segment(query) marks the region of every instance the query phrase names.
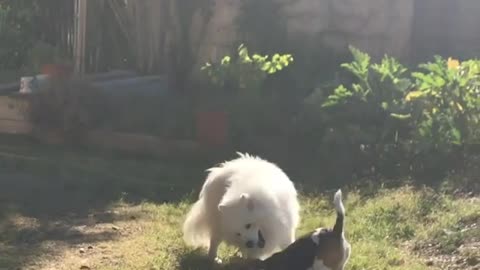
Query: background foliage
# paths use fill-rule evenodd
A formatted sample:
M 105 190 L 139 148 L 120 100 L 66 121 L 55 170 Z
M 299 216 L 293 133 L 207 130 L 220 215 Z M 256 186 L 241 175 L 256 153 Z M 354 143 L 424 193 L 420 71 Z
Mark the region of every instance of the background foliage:
M 2 0 L 0 3 L 0 40 L 2 40 L 0 48 L 0 70 L 16 68 L 23 66 L 28 60 L 28 54 L 25 54 L 34 44 L 38 38 L 38 33 L 35 22 L 41 12 L 37 0 L 30 1 L 28 0 L 22 0 L 14 1 Z
M 152 98 L 148 102 L 132 95 L 124 100 L 125 114 L 111 124 L 124 130 L 150 133 L 170 137 L 194 138 L 193 104 L 206 109 L 222 110 L 228 113 L 232 148 L 251 151 L 279 161 L 296 172 L 301 177 L 321 175 L 333 183 L 340 180 L 348 181 L 368 175 L 381 175 L 391 177 L 416 173 L 435 176 L 456 167 L 471 145 L 479 144 L 479 61 L 473 59 L 464 61 L 435 57 L 430 62 L 408 67 L 389 55 L 375 60 L 367 54 L 351 46 L 349 55 L 341 55 L 321 46 L 320 37 L 318 48 L 306 50 L 301 44 L 288 41 L 285 21 L 277 20 L 283 16 L 281 7 L 271 1 L 246 1 L 238 19 L 239 43 L 245 43 L 220 61 L 205 64 L 201 69 L 204 81 L 188 82 L 191 72 L 199 69 L 195 62 L 206 28 L 200 27 L 200 39 L 189 33 L 191 25 L 197 23 L 204 25 L 211 19 L 212 1 L 190 2 L 182 7 L 166 0 L 161 3 L 150 3 L 152 7 L 162 6 L 163 25 L 156 27 L 161 43 L 152 36 L 144 44 L 149 52 L 135 45 L 150 33 L 145 30 L 136 41 L 131 34 L 151 26 L 137 5 L 124 5 L 122 1 L 114 1 L 118 10 L 109 9 L 106 1 L 95 2 L 95 16 L 90 22 L 101 27 L 91 38 L 88 48 L 91 71 L 140 66 L 137 70 L 144 73 L 166 73 L 172 82 L 169 101 Z M 51 6 L 62 7 L 62 17 L 73 9 L 59 0 L 37 1 L 10 1 L 2 0 L 0 6 L 0 77 L 12 70 L 21 74 L 38 72 L 42 64 L 67 60 L 72 55 L 67 42 L 60 37 L 64 32 L 56 22 L 46 22 L 53 12 Z M 47 92 L 53 96 L 63 96 L 59 100 L 35 96 L 39 108 L 45 106 L 51 109 L 48 114 L 52 121 L 35 120 L 41 125 L 50 122 L 66 130 L 65 122 L 74 122 L 86 128 L 100 127 L 102 113 L 85 115 L 97 98 L 93 96 L 80 98 L 72 88 L 91 89 L 89 85 L 66 82 Z M 123 28 L 116 22 L 115 15 L 124 15 L 133 10 L 139 11 L 133 18 L 132 29 Z M 258 17 L 265 18 L 265 23 L 258 27 L 253 24 Z M 156 55 L 163 60 L 161 65 L 151 60 L 151 55 Z M 68 112 L 71 107 L 64 104 L 77 104 L 76 113 Z M 144 127 L 153 121 L 158 127 L 148 129 Z M 132 106 L 134 102 L 148 105 Z M 101 35 L 109 29 L 111 34 Z M 38 118 L 43 113 L 34 113 Z

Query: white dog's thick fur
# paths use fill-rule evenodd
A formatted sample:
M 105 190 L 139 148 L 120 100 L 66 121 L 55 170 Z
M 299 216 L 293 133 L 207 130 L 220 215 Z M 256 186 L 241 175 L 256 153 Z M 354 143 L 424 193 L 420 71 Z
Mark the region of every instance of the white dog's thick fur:
M 217 251 L 219 244 L 223 241 L 239 248 L 245 257 L 265 259 L 275 252 L 285 248 L 295 241 L 295 231 L 300 221 L 299 212 L 300 208 L 295 187 L 288 177 L 279 167 L 261 158 L 239 153 L 240 157 L 210 169 L 197 201 L 187 215 L 183 228 L 184 238 L 187 244 L 197 247 L 208 247 L 210 259 L 217 259 Z

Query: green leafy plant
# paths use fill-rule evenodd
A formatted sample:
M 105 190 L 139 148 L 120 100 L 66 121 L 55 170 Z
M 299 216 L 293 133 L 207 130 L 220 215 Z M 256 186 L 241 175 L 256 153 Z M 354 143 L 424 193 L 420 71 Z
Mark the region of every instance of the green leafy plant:
M 206 63 L 201 69 L 206 76 L 208 83 L 208 90 L 203 94 L 203 98 L 210 102 L 220 96 L 224 98 L 219 102 L 229 114 L 231 127 L 234 131 L 230 133 L 237 135 L 238 139 L 244 141 L 259 133 L 265 123 L 272 125 L 273 121 L 270 117 L 276 105 L 275 101 L 268 98 L 264 88 L 264 84 L 268 77 L 288 67 L 293 61 L 293 56 L 289 54 L 274 54 L 273 56 L 256 54 L 250 54 L 246 46 L 242 44 L 238 47 L 236 55 L 232 56 L 227 55 L 218 63 Z
M 328 96 L 322 107 L 329 107 L 348 103 L 354 100 L 364 102 L 379 107 L 386 111 L 390 112 L 390 116 L 403 119 L 410 117 L 406 112 L 403 97 L 412 86 L 411 80 L 406 75 L 407 69 L 395 59 L 386 55 L 380 63 L 371 64 L 371 59 L 369 55 L 353 47 L 349 47 L 354 59 L 352 63 L 344 63 L 341 66 L 357 78 L 357 82 L 352 84 L 350 88 L 341 85 L 336 88 L 332 94 Z
M 404 159 L 413 160 L 408 166 L 412 171 L 423 172 L 443 168 L 455 158 L 452 151 L 461 149 L 467 144 L 478 143 L 480 132 L 480 60 L 471 60 L 460 63 L 458 60 L 435 57 L 435 61 L 419 65 L 420 71 L 411 73 L 395 59 L 385 56 L 380 63 L 371 63 L 371 58 L 365 53 L 350 47 L 354 60 L 341 66 L 356 79 L 350 86 L 340 85 L 334 89 L 330 95 L 323 99 L 321 106 L 328 117 L 322 117 L 331 131 L 323 135 L 323 144 L 329 144 L 333 140 L 340 144 L 349 144 L 355 148 L 358 144 L 365 145 L 372 155 L 381 159 L 372 162 L 378 166 L 382 161 L 399 165 Z
M 25 52 L 29 50 L 33 45 L 38 37 L 36 19 L 39 15 L 39 0 L 19 0 L 17 1 L 0 1 L 0 40 L 2 40 L 0 48 L 0 69 L 16 69 L 21 68 L 26 64 L 27 58 Z
M 403 99 L 413 86 L 406 68 L 395 59 L 388 56 L 383 57 L 380 62 L 374 63 L 369 55 L 353 47 L 349 47 L 354 60 L 341 65 L 345 72 L 339 75 L 335 84 L 319 88 L 305 100 L 305 108 L 302 116 L 304 133 L 316 140 L 310 144 L 317 143 L 316 158 L 326 164 L 328 168 L 338 168 L 347 163 L 354 165 L 348 168 L 344 166 L 346 172 L 340 178 L 350 177 L 351 174 L 362 174 L 367 171 L 372 172 L 381 170 L 393 174 L 400 169 L 399 162 L 406 159 L 407 149 L 403 147 L 403 143 L 409 138 L 411 126 L 411 105 Z
M 412 83 L 407 74 L 407 69 L 394 58 L 386 56 L 382 59 L 380 63 L 372 63 L 369 55 L 353 47 L 349 47 L 353 57 L 352 62 L 340 65 L 357 80 L 348 87 L 342 84 L 333 90 L 333 93 L 328 96 L 321 105 L 324 109 L 331 109 L 339 111 L 349 120 L 344 121 L 345 127 L 354 125 L 363 135 L 357 138 L 363 137 L 362 141 L 368 141 L 374 143 L 380 144 L 388 142 L 396 142 L 398 138 L 398 134 L 401 129 L 406 129 L 409 123 L 404 121 L 412 116 L 410 114 L 411 109 L 409 105 L 404 99 L 405 96 L 412 87 Z
M 422 72 L 415 72 L 411 75 L 416 79 L 416 90 L 409 93 L 406 97 L 406 101 L 414 103 L 421 108 L 418 116 L 416 134 L 419 141 L 426 147 L 449 150 L 453 146 L 461 146 L 467 143 L 477 142 L 479 138 L 480 104 L 480 61 L 476 60 L 471 60 L 460 63 L 458 60 L 451 59 L 447 59 L 437 56 L 433 62 L 420 65 Z
M 293 56 L 289 54 L 279 55 L 281 54 L 274 54 L 271 58 L 267 55 L 254 54 L 250 55 L 247 47 L 242 44 L 238 48 L 236 57 L 233 58 L 227 55 L 218 64 L 206 63 L 201 69 L 207 76 L 212 85 L 222 88 L 230 88 L 224 90 L 247 90 L 258 91 L 262 84 L 268 76 L 273 74 L 289 66 L 293 61 Z

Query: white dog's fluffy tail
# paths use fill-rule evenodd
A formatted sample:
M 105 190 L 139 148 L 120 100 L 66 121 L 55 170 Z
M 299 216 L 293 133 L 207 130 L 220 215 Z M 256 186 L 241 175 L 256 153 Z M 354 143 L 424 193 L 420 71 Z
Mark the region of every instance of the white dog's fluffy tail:
M 203 197 L 193 205 L 186 217 L 186 219 L 183 225 L 183 230 L 184 240 L 188 245 L 196 247 L 208 247 L 210 244 L 210 232 L 208 224 L 206 209 Z
M 344 226 L 344 222 L 345 210 L 342 200 L 342 194 L 341 190 L 339 190 L 335 193 L 334 198 L 334 203 L 335 209 L 337 213 L 337 217 L 336 222 L 334 226 L 333 231 L 340 236 L 343 235 Z

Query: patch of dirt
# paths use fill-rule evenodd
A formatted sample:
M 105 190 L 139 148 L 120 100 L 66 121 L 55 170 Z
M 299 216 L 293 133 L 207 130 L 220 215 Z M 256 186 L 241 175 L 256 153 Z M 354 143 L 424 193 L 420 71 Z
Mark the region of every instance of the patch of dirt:
M 415 247 L 415 251 L 419 253 L 424 259 L 427 266 L 435 267 L 446 270 L 480 270 L 480 235 L 467 239 L 458 247 L 452 252 L 448 253 L 442 250 L 438 243 L 431 243 Z M 463 230 L 475 230 L 476 232 L 480 232 L 480 223 L 473 223 L 466 226 Z
M 131 210 L 125 211 L 119 210 L 91 214 L 85 218 L 71 218 L 67 221 L 56 221 L 46 225 L 39 224 L 35 221 L 17 217 L 15 223 L 31 230 L 27 238 L 23 237 L 12 239 L 15 243 L 15 253 L 26 258 L 19 269 L 26 270 L 37 270 L 66 269 L 70 270 L 81 269 L 98 269 L 102 265 L 115 266 L 123 259 L 115 254 L 115 243 L 120 240 L 131 239 L 136 233 L 141 231 L 141 227 L 139 215 L 132 214 Z M 29 253 L 31 249 L 38 250 L 35 254 Z M 17 227 L 17 233 L 23 229 Z
M 437 249 L 433 245 L 430 249 L 425 249 L 421 254 L 428 259 L 425 260 L 427 266 L 433 266 L 437 267 L 441 269 L 450 270 L 480 270 L 480 258 L 476 254 L 480 248 L 480 242 L 474 242 L 466 245 L 462 245 L 459 249 L 451 254 L 445 254 L 439 253 Z

